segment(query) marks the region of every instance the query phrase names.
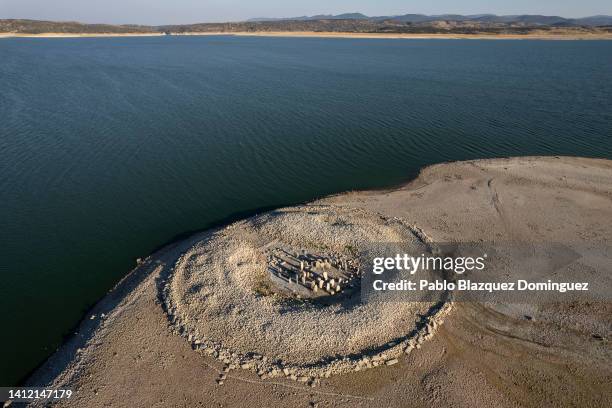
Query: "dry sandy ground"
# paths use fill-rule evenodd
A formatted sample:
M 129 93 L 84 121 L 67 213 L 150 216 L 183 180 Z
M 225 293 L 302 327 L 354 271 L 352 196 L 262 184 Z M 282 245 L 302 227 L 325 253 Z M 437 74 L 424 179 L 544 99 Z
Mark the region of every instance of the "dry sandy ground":
M 457 302 L 433 338 L 395 364 L 323 379 L 315 388 L 286 379 L 261 379 L 248 369 L 231 371 L 223 386 L 215 383 L 224 365 L 193 350 L 184 338 L 172 333 L 167 316 L 160 303 L 160 276 L 189 248 L 199 241 L 205 232 L 162 249 L 145 260 L 90 312 L 96 317 L 87 316 L 76 334 L 29 380 L 27 384 L 72 387 L 77 395 L 59 405 L 79 407 L 309 407 L 406 407 L 432 405 L 461 407 L 518 406 L 612 406 L 612 351 L 609 341 L 612 324 L 612 302 L 561 303 L 549 305 L 489 305 Z M 345 193 L 312 203 L 362 209 L 408 220 L 424 230 L 428 236 L 441 241 L 518 239 L 527 241 L 550 240 L 572 245 L 577 242 L 600 248 L 612 242 L 612 162 L 606 160 L 550 157 L 485 160 L 436 165 L 423 170 L 417 180 L 394 190 Z
M 395 302 L 360 301 L 360 284 L 347 292 L 324 296 L 324 303 L 292 298 L 291 289 L 308 296 L 295 281 L 288 285 L 283 281 L 270 279 L 268 249 L 281 247 L 296 253 L 303 250 L 309 253 L 341 254 L 362 266 L 363 274 L 372 262 L 368 254 L 393 256 L 398 253 L 430 253 L 425 237 L 398 218 L 388 218 L 363 210 L 334 206 L 309 204 L 276 210 L 235 223 L 225 228 L 212 231 L 184 254 L 165 280 L 162 295 L 166 308 L 177 330 L 199 351 L 213 356 L 231 366 L 251 367 L 264 377 L 293 377 L 307 383 L 339 373 L 348 373 L 389 363 L 396 363 L 397 359 L 434 334 L 439 320 L 448 313 L 448 294 L 442 294 L 431 300 L 421 295 L 418 300 Z M 429 276 L 430 271 L 419 271 L 421 276 Z
M 212 33 L 183 33 L 179 35 L 226 35 L 247 36 L 292 37 L 310 37 L 333 38 L 357 38 L 374 39 L 378 38 L 387 39 L 512 39 L 529 39 L 554 40 L 605 39 L 612 39 L 612 34 L 602 33 L 559 33 L 537 32 L 523 35 L 517 34 L 413 34 L 391 33 L 353 33 L 331 32 L 236 32 L 228 33 L 224 32 Z
M 0 33 L 0 38 L 78 38 L 115 37 L 140 37 L 163 36 L 163 33 L 77 33 L 73 34 L 69 33 L 48 33 L 34 34 L 12 33 Z
M 245 36 L 274 37 L 305 37 L 338 38 L 391 39 L 498 39 L 515 40 L 519 39 L 544 40 L 612 40 L 612 33 L 579 33 L 547 32 L 543 31 L 520 35 L 521 34 L 410 34 L 378 33 L 353 33 L 331 32 L 270 32 L 189 32 L 171 35 L 186 36 L 215 36 L 222 35 Z M 86 37 L 96 37 L 163 36 L 163 33 L 137 33 L 119 34 L 107 33 L 77 34 L 55 33 L 28 34 L 14 33 L 0 33 L 0 38 L 26 37 L 31 38 L 63 38 Z

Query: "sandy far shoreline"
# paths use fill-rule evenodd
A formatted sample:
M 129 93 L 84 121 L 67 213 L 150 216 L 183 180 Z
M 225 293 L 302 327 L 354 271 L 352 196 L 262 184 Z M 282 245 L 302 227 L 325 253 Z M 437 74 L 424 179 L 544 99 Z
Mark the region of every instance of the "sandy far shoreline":
M 284 32 L 271 31 L 267 32 L 196 32 L 174 33 L 170 35 L 175 36 L 242 36 L 265 37 L 334 38 L 389 39 L 463 39 L 516 40 L 520 39 L 533 40 L 612 40 L 612 33 L 595 33 L 573 34 L 551 33 L 537 33 L 521 35 L 517 34 L 412 34 L 390 33 L 359 33 L 337 32 Z M 34 34 L 12 33 L 0 33 L 0 38 L 84 38 L 107 37 L 142 37 L 165 36 L 165 33 L 84 33 L 80 34 L 64 33 L 48 33 Z
M 73 33 L 47 33 L 35 34 L 13 33 L 0 33 L 0 38 L 87 38 L 110 37 L 143 37 L 164 36 L 164 33 Z
M 608 35 L 594 34 L 575 35 L 557 34 L 538 34 L 516 35 L 498 35 L 476 34 L 412 34 L 390 33 L 353 33 L 331 32 L 241 32 L 229 33 L 218 32 L 214 33 L 183 33 L 179 35 L 225 35 L 246 36 L 269 37 L 304 37 L 327 38 L 352 38 L 375 39 L 537 39 L 560 40 L 596 39 L 607 40 L 612 40 L 612 33 Z

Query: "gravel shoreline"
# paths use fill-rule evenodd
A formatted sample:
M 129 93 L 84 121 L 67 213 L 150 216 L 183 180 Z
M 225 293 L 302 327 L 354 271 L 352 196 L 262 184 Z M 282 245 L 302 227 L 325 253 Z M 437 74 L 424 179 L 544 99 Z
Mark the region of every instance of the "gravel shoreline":
M 168 245 L 145 259 L 90 311 L 74 334 L 25 384 L 76 389 L 75 398 L 59 402 L 58 406 L 160 406 L 193 405 L 243 407 L 255 401 L 258 406 L 280 406 L 323 403 L 327 406 L 405 406 L 411 400 L 445 405 L 474 406 L 611 405 L 612 393 L 608 386 L 612 378 L 612 350 L 609 344 L 612 310 L 612 303 L 538 305 L 504 305 L 452 304 L 452 314 L 448 306 L 424 321 L 413 335 L 384 351 L 385 357 L 376 359 L 378 368 L 366 371 L 368 361 L 373 366 L 373 355 L 364 360 L 339 358 L 338 375 L 326 375 L 327 370 L 336 368 L 314 364 L 314 371 L 298 371 L 309 362 L 263 368 L 245 360 L 219 359 L 224 348 L 199 347 L 186 330 L 182 336 L 166 314 L 191 286 L 170 279 L 178 260 L 209 238 L 212 231 L 206 231 Z M 354 211 L 402 220 L 434 241 L 518 239 L 561 242 L 570 247 L 578 242 L 602 247 L 612 241 L 612 178 L 612 162 L 606 160 L 563 157 L 528 157 L 439 164 L 423 169 L 417 179 L 397 189 L 342 193 L 294 209 L 313 210 L 322 206 L 342 214 Z M 190 328 L 198 327 L 191 319 L 201 312 L 196 303 L 178 314 Z M 590 270 L 590 279 L 604 279 L 605 270 Z M 175 283 L 176 296 L 166 303 L 165 293 Z M 585 269 L 588 265 L 588 254 L 583 254 Z M 231 341 L 231 329 L 222 341 Z

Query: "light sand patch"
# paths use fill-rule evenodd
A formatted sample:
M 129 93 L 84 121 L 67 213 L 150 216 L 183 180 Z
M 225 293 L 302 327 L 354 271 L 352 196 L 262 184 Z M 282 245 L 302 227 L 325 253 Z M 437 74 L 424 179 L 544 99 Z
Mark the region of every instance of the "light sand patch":
M 212 234 L 185 253 L 177 263 L 164 292 L 167 309 L 178 331 L 198 348 L 229 364 L 257 370 L 268 375 L 287 375 L 316 377 L 380 365 L 396 358 L 409 347 L 410 339 L 414 348 L 422 322 L 420 316 L 432 316 L 439 311 L 432 302 L 361 302 L 359 290 L 339 298 L 338 302 L 320 303 L 281 296 L 273 290 L 266 296 L 257 288 L 272 284 L 268 270 L 268 247 L 280 245 L 309 252 L 326 251 L 365 259 L 368 254 L 399 250 L 388 243 L 400 243 L 404 250 L 426 252 L 430 249 L 406 223 L 398 219 L 387 218 L 361 210 L 344 209 L 327 206 L 311 206 L 281 209 L 249 220 L 239 222 Z
M 612 40 L 612 33 L 579 33 L 547 32 L 545 31 L 526 34 L 458 34 L 446 33 L 424 34 L 398 33 L 365 33 L 343 32 L 324 32 L 302 31 L 261 31 L 257 32 L 194 32 L 174 33 L 170 35 L 189 36 L 216 36 L 221 35 L 244 36 L 267 37 L 301 37 L 324 38 L 383 39 L 462 39 L 519 40 L 521 39 L 532 40 Z
M 367 33 L 333 32 L 270 31 L 252 32 L 192 32 L 172 33 L 171 36 L 239 36 L 272 37 L 341 38 L 364 39 L 472 39 L 481 40 L 485 39 L 492 40 L 612 40 L 612 33 L 602 32 L 595 33 L 591 32 L 580 33 L 566 32 L 535 32 L 527 34 L 453 34 L 449 33 L 423 34 L 397 33 Z M 17 37 L 28 38 L 85 38 L 108 37 L 136 37 L 163 36 L 167 34 L 160 32 L 151 33 L 42 33 L 38 34 L 16 33 L 0 33 L 0 38 L 13 38 Z

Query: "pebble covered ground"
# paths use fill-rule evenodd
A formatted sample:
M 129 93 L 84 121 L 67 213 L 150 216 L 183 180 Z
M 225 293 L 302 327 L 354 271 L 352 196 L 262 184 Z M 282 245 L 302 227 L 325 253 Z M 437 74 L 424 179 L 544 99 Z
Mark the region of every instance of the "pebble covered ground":
M 430 250 L 420 234 L 400 219 L 383 217 L 368 211 L 327 206 L 307 206 L 281 209 L 214 231 L 184 254 L 163 286 L 165 306 L 175 331 L 191 342 L 193 348 L 223 361 L 228 370 L 238 368 L 254 370 L 262 377 L 282 376 L 316 385 L 318 378 L 385 365 L 393 365 L 401 354 L 418 347 L 422 341 L 432 335 L 441 317 L 448 309 L 448 303 L 420 302 L 360 302 L 359 291 L 339 302 L 321 305 L 284 298 L 273 293 L 262 294 L 261 287 L 268 285 L 267 248 L 278 245 L 347 254 L 358 258 L 370 253 L 389 251 L 389 243 L 400 243 L 404 249 L 420 252 Z

